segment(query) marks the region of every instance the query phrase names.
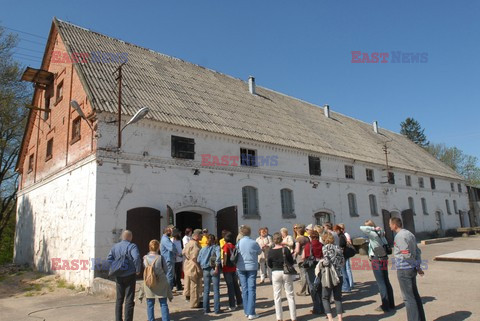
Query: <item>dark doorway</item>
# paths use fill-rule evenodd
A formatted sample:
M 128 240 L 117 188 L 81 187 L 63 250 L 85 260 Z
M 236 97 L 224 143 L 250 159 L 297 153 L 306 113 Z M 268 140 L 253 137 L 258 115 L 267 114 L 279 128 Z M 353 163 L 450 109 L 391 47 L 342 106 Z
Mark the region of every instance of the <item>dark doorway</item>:
M 392 217 L 391 212 L 390 212 L 386 210 L 382 210 L 383 222 L 384 226 L 385 236 L 389 244 L 393 244 L 394 240 L 394 237 L 393 232 L 390 228 L 389 223 L 390 218 Z
M 148 247 L 149 243 L 152 239 L 156 239 L 160 241 L 161 234 L 160 215 L 160 211 L 152 208 L 144 207 L 139 208 L 135 208 L 127 211 L 127 221 L 126 228 L 132 232 L 133 236 L 132 242 L 138 246 L 140 257 L 142 257 L 148 253 Z M 139 277 L 143 277 L 143 269 L 142 269 Z
M 186 228 L 192 228 L 192 230 L 197 229 L 202 229 L 202 215 L 194 212 L 180 212 L 176 214 L 175 218 L 176 224 L 175 223 L 176 228 L 180 230 L 183 236 Z
M 407 209 L 407 210 L 402 211 L 401 216 L 402 214 L 403 227 L 412 233 L 415 234 L 415 228 L 413 212 L 411 209 Z
M 217 236 L 220 240 L 222 230 L 227 230 L 233 234 L 235 240 L 237 236 L 238 232 L 238 223 L 237 206 L 232 206 L 219 210 L 217 213 Z

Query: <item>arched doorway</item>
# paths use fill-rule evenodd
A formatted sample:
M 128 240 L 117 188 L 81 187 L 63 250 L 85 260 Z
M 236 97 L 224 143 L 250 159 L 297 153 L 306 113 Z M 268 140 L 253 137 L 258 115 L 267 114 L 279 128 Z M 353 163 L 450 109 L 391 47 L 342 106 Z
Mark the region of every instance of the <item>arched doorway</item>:
M 175 215 L 176 228 L 180 230 L 182 234 L 183 235 L 184 235 L 185 229 L 188 228 L 192 228 L 192 230 L 198 229 L 202 229 L 202 215 L 198 213 L 189 211 L 182 211 L 184 212 L 180 212 Z
M 127 211 L 127 216 L 126 229 L 131 231 L 133 235 L 133 239 L 132 242 L 136 244 L 139 250 L 140 257 L 142 257 L 148 253 L 148 248 L 149 242 L 153 239 L 160 240 L 162 234 L 161 230 L 160 215 L 160 211 L 156 209 L 147 207 L 141 207 L 137 208 L 134 208 Z M 142 271 L 140 277 L 143 275 L 143 268 Z
M 314 214 L 315 222 L 316 225 L 322 225 L 325 223 L 329 222 L 333 223 L 332 221 L 333 215 L 331 215 L 331 213 L 323 211 L 321 211 Z

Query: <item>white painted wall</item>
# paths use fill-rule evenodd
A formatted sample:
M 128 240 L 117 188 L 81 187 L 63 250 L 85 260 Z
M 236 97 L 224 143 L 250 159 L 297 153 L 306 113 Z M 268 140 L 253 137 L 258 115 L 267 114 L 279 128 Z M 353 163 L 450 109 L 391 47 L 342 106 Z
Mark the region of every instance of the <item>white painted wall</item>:
M 89 260 L 94 257 L 95 209 L 96 175 L 96 162 L 92 156 L 72 168 L 67 169 L 32 186 L 21 191 L 18 196 L 17 209 L 17 224 L 16 228 L 14 262 L 19 263 L 32 263 L 40 271 L 57 273 L 67 280 L 77 285 L 89 286 L 94 274 L 89 264 L 88 270 L 64 270 L 52 271 L 52 258 L 59 258 L 66 260 Z

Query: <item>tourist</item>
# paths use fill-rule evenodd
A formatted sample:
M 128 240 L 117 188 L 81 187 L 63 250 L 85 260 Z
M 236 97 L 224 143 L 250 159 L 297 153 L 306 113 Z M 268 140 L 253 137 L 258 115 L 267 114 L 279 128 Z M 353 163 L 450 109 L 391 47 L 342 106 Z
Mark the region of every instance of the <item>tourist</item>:
M 181 237 L 181 234 L 179 230 L 175 230 L 174 232 L 174 236 L 172 237 L 172 241 L 176 249 L 176 254 L 174 272 L 174 282 L 177 291 L 182 291 L 183 289 L 181 278 L 182 274 L 183 260 L 183 256 L 182 251 L 183 249 Z
M 177 250 L 170 238 L 173 231 L 171 226 L 169 226 L 164 229 L 164 233 L 161 239 L 160 253 L 165 260 L 167 265 L 167 272 L 166 270 L 167 279 L 172 290 L 174 286 L 175 263 L 177 254 Z
M 274 246 L 272 238 L 268 234 L 268 230 L 265 228 L 259 228 L 259 236 L 256 240 L 263 252 L 258 256 L 258 261 L 260 268 L 260 284 L 263 284 L 267 275 L 271 283 L 272 278 L 271 269 L 267 265 L 266 258 L 267 260 L 269 250 Z
M 249 226 L 243 225 L 241 229 L 241 233 L 243 236 L 239 241 L 237 245 L 238 247 L 238 255 L 237 270 L 242 288 L 242 296 L 245 316 L 246 315 L 250 321 L 259 317 L 255 312 L 256 292 L 256 281 L 258 266 L 258 257 L 262 252 L 262 250 L 256 241 L 250 238 L 251 233 L 251 229 Z
M 282 236 L 282 242 L 281 244 L 289 249 L 291 253 L 293 253 L 295 245 L 295 243 L 293 237 L 290 235 L 288 235 L 288 229 L 284 227 L 280 229 L 280 232 Z
M 197 229 L 193 231 L 191 240 L 187 244 L 184 248 L 182 252 L 184 259 L 184 295 L 186 300 L 190 302 L 190 308 L 201 308 L 202 306 L 200 303 L 200 297 L 202 289 L 202 270 L 198 262 L 198 255 L 201 248 L 198 243 L 202 233 L 201 229 Z
M 141 271 L 141 261 L 139 252 L 137 246 L 132 241 L 132 231 L 126 230 L 122 232 L 122 241 L 114 245 L 107 257 L 107 260 L 111 265 L 120 262 L 123 256 L 127 257 L 128 263 L 127 268 L 119 270 L 115 277 L 116 287 L 115 321 L 123 321 L 122 313 L 123 305 L 125 300 L 125 314 L 124 312 L 125 321 L 133 321 L 136 280 L 136 275 L 139 275 Z
M 324 231 L 324 227 L 321 225 L 315 225 L 314 230 L 318 233 L 319 237 L 319 242 L 323 244 L 322 241 L 323 243 L 321 236 L 323 235 Z
M 352 272 L 350 258 L 346 259 L 345 260 L 345 269 L 346 273 L 345 277 L 351 290 L 352 288 L 353 290 L 354 286 L 353 273 Z M 346 232 L 344 223 L 339 223 L 341 224 L 338 224 L 342 229 L 348 244 L 353 246 L 352 238 L 351 238 L 350 234 Z
M 296 293 L 299 296 L 309 296 L 310 294 L 306 278 L 305 271 L 302 267 L 303 262 L 304 258 L 303 254 L 306 243 L 309 242 L 309 238 L 304 236 L 305 232 L 305 225 L 301 224 L 297 224 L 295 229 L 297 236 L 295 244 L 295 249 L 294 253 L 299 268 L 300 284 L 300 291 Z
M 316 264 L 323 258 L 322 243 L 319 242 L 319 234 L 313 230 L 310 234 L 311 241 L 306 244 L 303 253 L 304 259 L 313 256 L 316 262 L 313 266 L 309 267 L 303 267 L 305 271 L 306 278 L 310 293 L 313 305 L 313 309 L 309 312 L 316 315 L 320 315 L 325 313 L 324 310 L 321 298 L 322 293 L 317 290 L 321 290 L 321 287 L 317 287 L 315 283 L 316 274 L 315 273 Z
M 424 276 L 424 271 L 420 268 L 421 258 L 421 252 L 417 245 L 415 236 L 409 231 L 403 228 L 403 224 L 401 219 L 396 217 L 391 217 L 389 223 L 391 230 L 396 233 L 394 240 L 394 250 L 393 252 L 395 259 L 394 265 L 397 270 L 397 276 L 407 312 L 407 317 L 408 321 L 425 321 L 426 319 L 422 301 L 418 291 L 416 280 L 417 273 Z
M 227 285 L 227 288 L 229 300 L 229 308 L 227 308 L 227 311 L 234 311 L 238 307 L 242 306 L 242 294 L 240 290 L 239 283 L 236 271 L 236 265 L 230 260 L 231 254 L 235 247 L 233 243 L 233 233 L 227 232 L 224 237 L 225 243 L 222 248 L 222 267 L 225 281 Z M 236 304 L 234 303 L 236 298 Z
M 344 264 L 344 258 L 343 253 L 339 246 L 334 244 L 335 240 L 331 233 L 326 233 L 322 235 L 323 245 L 323 259 L 321 259 L 318 265 L 320 269 L 322 269 L 322 300 L 325 312 L 329 321 L 333 321 L 331 310 L 330 299 L 333 293 L 337 315 L 339 321 L 343 321 L 342 292 L 342 284 L 343 280 L 342 273 L 342 267 Z M 334 269 L 338 277 L 338 284 L 330 277 L 330 284 L 323 281 L 324 280 L 323 275 L 326 273 L 330 273 L 327 269 Z
M 334 237 L 334 243 L 335 245 L 339 245 L 339 241 L 338 236 L 333 230 L 333 226 L 332 223 L 328 222 L 327 222 L 323 224 L 324 229 L 324 233 L 328 232 L 329 233 Z M 323 238 L 322 239 L 323 241 Z
M 347 246 L 347 239 L 341 226 L 337 224 L 337 225 L 334 226 L 333 230 L 337 235 L 339 239 L 339 244 L 338 244 L 344 254 L 345 254 L 345 249 Z M 342 274 L 343 278 L 342 291 L 347 293 L 351 292 L 350 282 L 349 282 L 347 273 L 346 268 L 346 264 L 347 260 L 345 258 L 345 263 L 342 268 Z
M 381 306 L 380 306 L 374 310 L 378 312 L 387 312 L 391 309 L 395 308 L 393 289 L 389 280 L 388 267 L 388 254 L 385 250 L 383 245 L 387 245 L 387 241 L 381 228 L 376 226 L 372 220 L 365 220 L 365 225 L 360 227 L 360 230 L 367 235 L 369 240 L 368 255 L 372 265 L 372 269 L 381 298 Z
M 242 232 L 241 232 L 244 226 L 245 225 L 241 225 L 239 228 L 238 233 L 236 239 L 236 243 L 237 245 L 239 241 L 242 237 L 243 239 L 243 235 Z
M 313 224 L 308 224 L 306 227 L 305 232 L 305 236 L 310 238 L 310 235 L 313 230 L 314 232 L 314 228 Z
M 182 240 L 183 248 L 184 248 L 191 239 L 192 235 L 192 228 L 186 228 L 185 230 L 185 234 Z
M 208 228 L 207 230 L 206 228 L 202 230 L 202 235 L 203 233 L 201 240 L 200 239 L 199 243 L 201 247 L 202 248 L 206 247 L 208 243 L 208 237 L 209 233 L 208 232 Z
M 221 314 L 220 305 L 220 276 L 221 260 L 220 247 L 216 243 L 216 238 L 213 234 L 207 235 L 207 245 L 200 250 L 198 257 L 198 261 L 203 271 L 203 283 L 204 287 L 203 298 L 203 306 L 204 314 L 207 314 L 211 312 L 209 302 L 210 288 L 213 283 L 214 301 L 214 314 Z
M 167 269 L 167 265 L 165 260 L 162 256 L 158 255 L 158 252 L 160 244 L 158 240 L 151 240 L 149 243 L 149 253 L 143 257 L 143 263 L 145 268 L 153 265 L 153 269 L 156 280 L 149 288 L 143 281 L 143 285 L 140 290 L 139 297 L 140 303 L 146 296 L 147 306 L 147 311 L 148 321 L 155 321 L 154 311 L 155 301 L 158 298 L 162 316 L 162 321 L 170 321 L 169 311 L 167 299 L 171 301 L 173 298 L 172 292 L 168 283 L 165 272 Z
M 281 244 L 283 240 L 281 233 L 274 233 L 273 237 L 273 241 L 275 245 L 268 253 L 267 262 L 272 271 L 272 282 L 274 299 L 276 316 L 277 321 L 282 321 L 283 317 L 282 300 L 281 295 L 282 289 L 284 289 L 288 303 L 290 314 L 291 321 L 296 321 L 296 309 L 293 282 L 293 275 L 284 273 L 284 265 L 286 261 L 288 264 L 293 265 L 294 261 L 292 254 L 289 249 Z

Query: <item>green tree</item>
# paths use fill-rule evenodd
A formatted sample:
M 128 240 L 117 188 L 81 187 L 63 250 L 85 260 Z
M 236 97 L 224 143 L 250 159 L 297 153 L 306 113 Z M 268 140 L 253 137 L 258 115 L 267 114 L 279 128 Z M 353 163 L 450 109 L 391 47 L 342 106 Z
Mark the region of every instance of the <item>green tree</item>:
M 12 223 L 14 227 L 15 221 L 11 216 L 15 216 L 15 209 L 18 175 L 15 171 L 15 167 L 22 139 L 26 121 L 27 111 L 24 107 L 27 100 L 31 95 L 31 90 L 26 83 L 19 81 L 22 73 L 21 66 L 12 58 L 13 50 L 16 46 L 18 41 L 17 36 L 12 34 L 6 34 L 5 30 L 0 25 L 0 161 L 0 242 L 9 241 L 13 240 L 12 234 L 7 236 L 3 233 L 13 234 Z M 4 244 L 2 250 L 10 247 Z
M 479 162 L 478 158 L 474 156 L 465 154 L 464 152 L 456 147 L 449 147 L 442 143 L 439 144 L 431 143 L 426 148 L 432 155 L 453 169 L 459 174 L 463 176 L 471 185 L 476 186 L 480 186 L 480 167 L 478 166 Z
M 429 143 L 424 132 L 419 122 L 412 118 L 408 117 L 407 119 L 400 124 L 401 128 L 400 133 L 405 136 L 411 140 L 415 143 L 422 147 L 425 147 L 429 145 Z

